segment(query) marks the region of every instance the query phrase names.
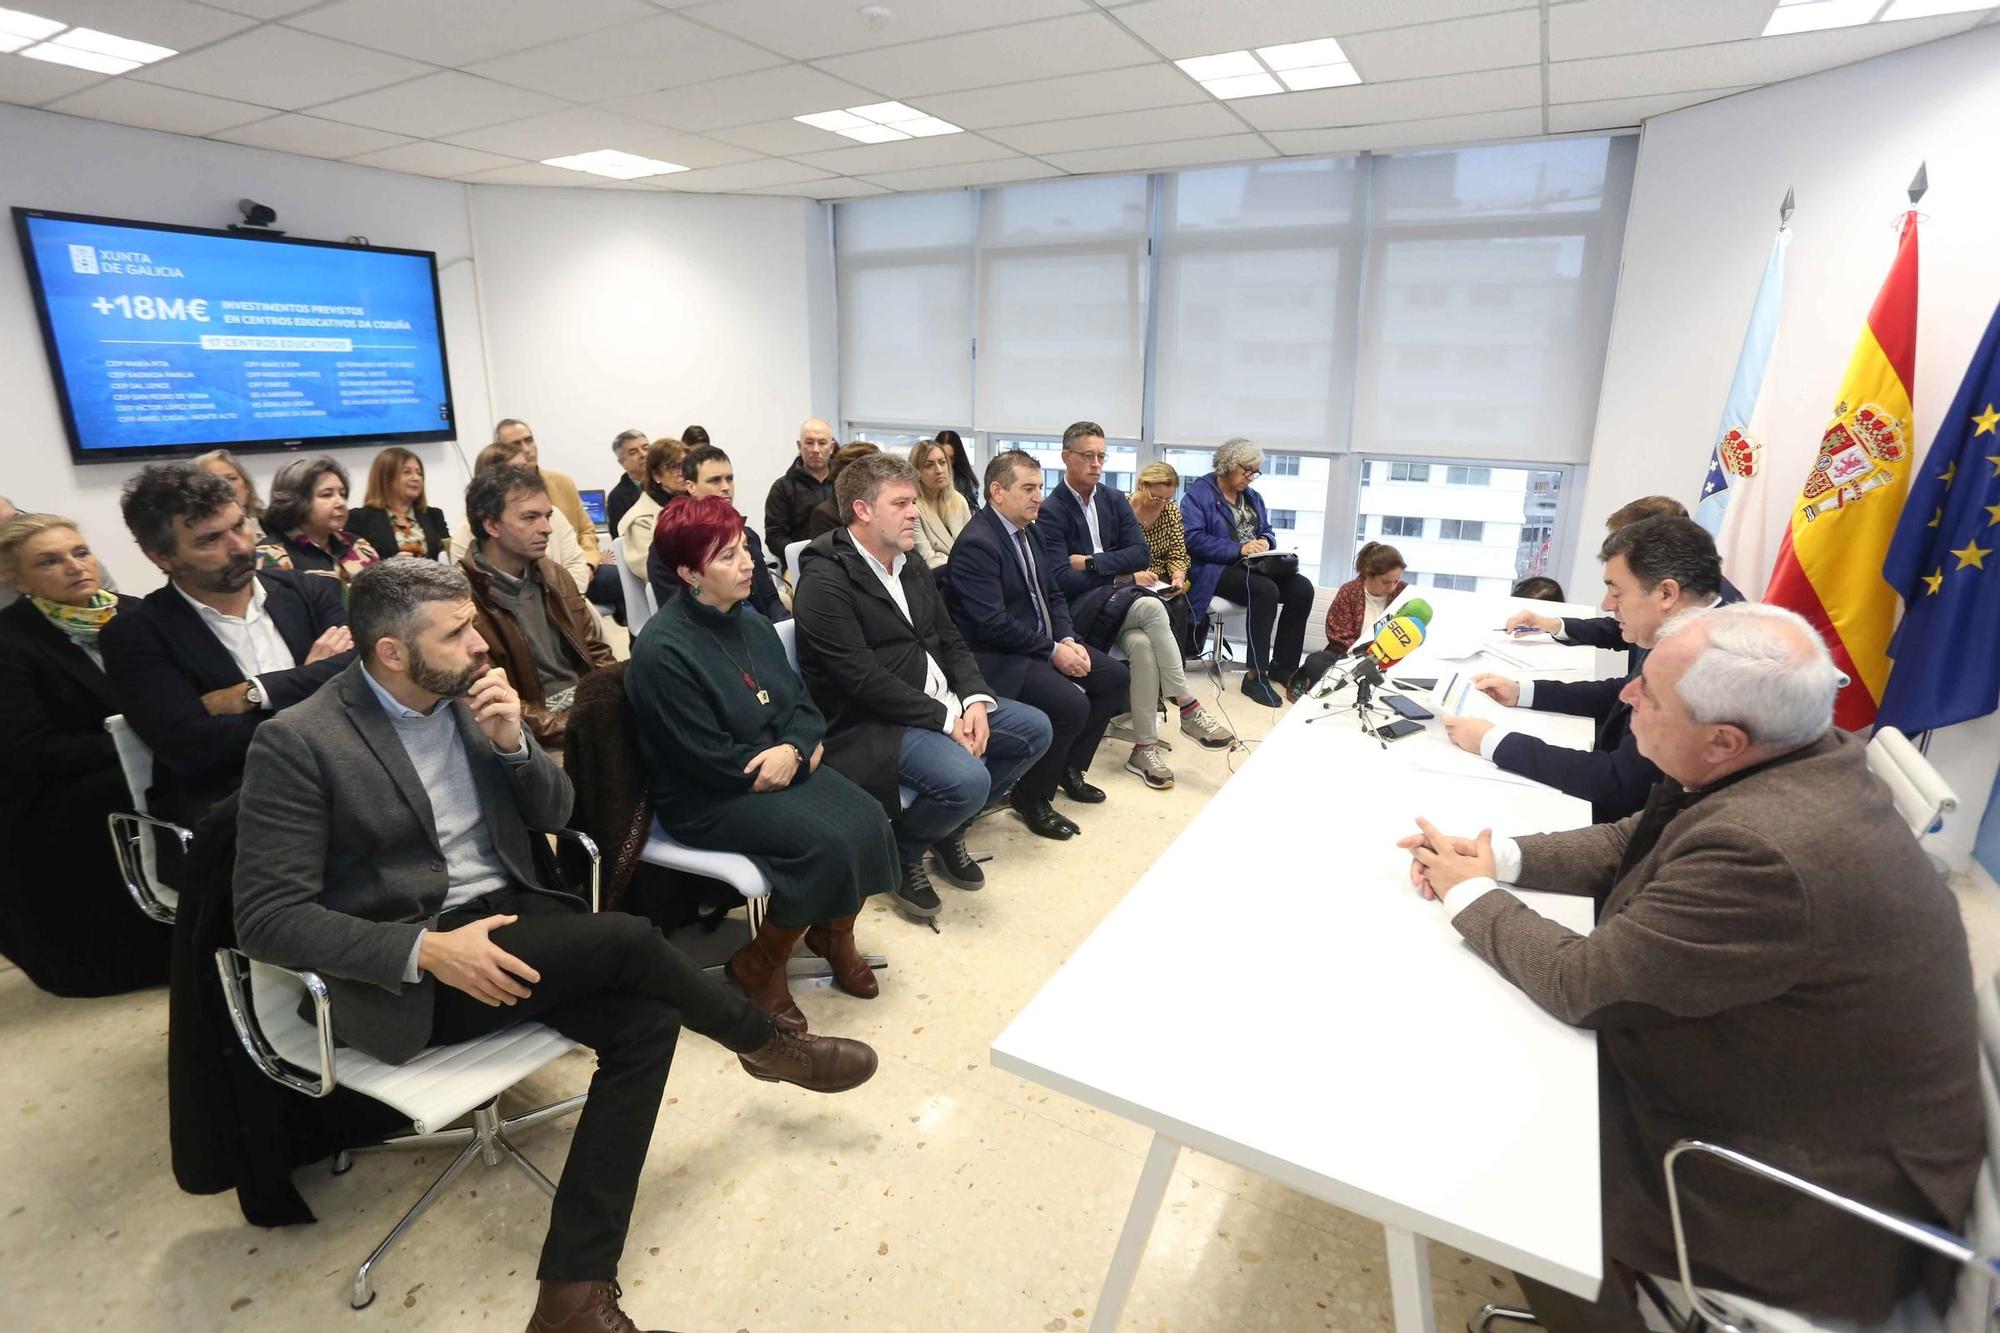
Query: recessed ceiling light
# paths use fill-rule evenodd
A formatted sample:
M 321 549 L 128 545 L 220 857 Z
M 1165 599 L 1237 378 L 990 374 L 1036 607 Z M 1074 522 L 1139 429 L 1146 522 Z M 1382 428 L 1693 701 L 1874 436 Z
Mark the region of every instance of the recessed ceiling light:
M 110 75 L 121 74 L 140 67 L 141 62 L 62 45 L 52 42 L 45 42 L 27 48 L 19 53 L 24 57 Z
M 610 149 L 601 149 L 590 152 L 542 160 L 542 164 L 621 180 L 638 179 L 688 170 L 685 166 Z
M 1782 35 L 1866 24 L 1874 20 L 1883 7 L 1883 0 L 1780 0 L 1761 34 L 1767 36 Z
M 1265 72 L 1263 67 L 1246 49 L 1213 55 L 1176 60 L 1176 65 L 1193 78 L 1201 82 L 1230 77 L 1251 75 Z
M 884 143 L 902 139 L 929 137 L 962 132 L 962 128 L 899 102 L 887 102 L 792 117 L 795 121 L 838 134 L 863 143 Z
M 77 27 L 64 32 L 51 40 L 51 44 L 76 49 L 142 64 L 154 63 L 176 54 L 174 49 L 126 38 L 84 27 Z
M 1324 66 L 1280 71 L 1278 77 L 1290 91 L 1300 91 L 1354 85 L 1361 82 L 1358 72 L 1349 64 L 1343 62 Z
M 1278 72 L 1350 63 L 1335 37 L 1257 48 L 1256 55 L 1272 70 Z
M 114 75 L 173 56 L 176 49 L 130 39 L 84 27 L 69 28 L 63 22 L 12 9 L 0 8 L 0 52 L 16 52 L 29 58 Z
M 12 9 L 0 8 L 0 40 L 17 39 L 24 43 L 43 40 L 59 32 L 67 25 L 63 22 Z M 17 49 L 12 46 L 0 49 Z
M 1285 90 L 1271 74 L 1261 72 L 1250 74 L 1203 81 L 1203 86 L 1217 98 L 1225 100 L 1278 93 Z
M 1877 21 L 1887 22 L 1977 11 L 1993 7 L 1993 0 L 1893 0 Z
M 1182 59 L 1173 62 L 1217 98 L 1225 100 L 1278 93 L 1340 87 L 1363 81 L 1336 39 L 1331 37 Z

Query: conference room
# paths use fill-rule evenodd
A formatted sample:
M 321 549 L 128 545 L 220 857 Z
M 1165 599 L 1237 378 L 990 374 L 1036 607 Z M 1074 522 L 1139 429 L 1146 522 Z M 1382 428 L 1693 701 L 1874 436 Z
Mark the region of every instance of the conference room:
M 0 463 L 0 1319 L 9 1329 L 1136 1330 L 1975 1333 L 2000 1306 L 2000 571 L 2000 179 L 1993 162 L 2000 5 L 1963 0 L 1273 0 L 563 0 L 6 0 L 0 11 L 0 319 L 8 442 Z

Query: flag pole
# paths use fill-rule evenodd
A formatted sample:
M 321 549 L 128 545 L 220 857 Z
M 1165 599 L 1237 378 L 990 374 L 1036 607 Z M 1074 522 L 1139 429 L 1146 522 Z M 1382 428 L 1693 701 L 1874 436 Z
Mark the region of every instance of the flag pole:
M 1908 196 L 1911 207 L 1915 207 L 1928 190 L 1927 165 L 1927 160 L 1921 163 L 1908 188 Z
M 1786 195 L 1781 203 L 1779 211 L 1781 230 L 1788 227 L 1790 218 L 1796 208 L 1794 188 L 1788 187 Z

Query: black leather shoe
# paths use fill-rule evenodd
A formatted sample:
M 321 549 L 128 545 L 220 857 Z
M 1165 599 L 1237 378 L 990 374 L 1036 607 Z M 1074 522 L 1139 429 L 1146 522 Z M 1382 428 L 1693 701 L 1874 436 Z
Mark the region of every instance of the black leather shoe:
M 1096 804 L 1105 801 L 1106 795 L 1104 791 L 1088 782 L 1083 770 L 1066 770 L 1060 784 L 1062 792 L 1071 799 L 1080 803 Z
M 1039 836 L 1056 840 L 1067 840 L 1079 831 L 1075 825 L 1056 812 L 1046 799 L 1023 799 L 1014 801 L 1012 807 L 1031 832 Z
M 984 887 L 985 879 L 982 869 L 967 850 L 962 834 L 954 834 L 932 845 L 931 851 L 937 862 L 940 873 L 949 882 L 964 890 L 978 890 Z

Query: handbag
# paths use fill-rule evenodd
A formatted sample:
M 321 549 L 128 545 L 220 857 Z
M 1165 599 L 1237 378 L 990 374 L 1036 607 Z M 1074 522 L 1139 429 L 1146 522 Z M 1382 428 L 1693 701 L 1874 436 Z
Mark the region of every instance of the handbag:
M 1298 573 L 1298 555 L 1293 552 L 1266 552 L 1242 558 L 1246 573 L 1259 575 L 1280 583 L 1288 581 Z

